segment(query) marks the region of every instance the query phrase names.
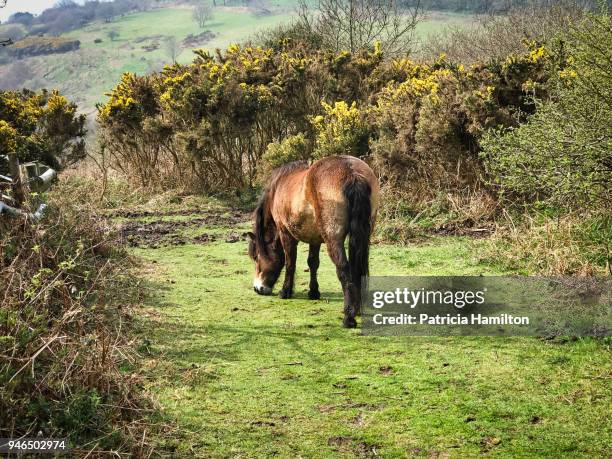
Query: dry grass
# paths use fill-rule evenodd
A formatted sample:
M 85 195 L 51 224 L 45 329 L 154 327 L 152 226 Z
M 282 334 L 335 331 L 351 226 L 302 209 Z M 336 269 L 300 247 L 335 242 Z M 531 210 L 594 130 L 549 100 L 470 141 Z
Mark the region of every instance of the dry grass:
M 494 225 L 494 218 L 499 209 L 497 201 L 490 195 L 484 191 L 459 190 L 442 192 L 432 195 L 431 191 L 421 190 L 415 186 L 409 191 L 390 185 L 382 187 L 381 202 L 375 238 L 378 242 L 408 243 L 410 240 L 432 234 L 483 236 L 490 234 Z
M 130 370 L 137 367 L 139 357 L 130 331 L 132 327 L 131 305 L 140 301 L 138 282 L 130 275 L 130 261 L 123 249 L 119 247 L 104 220 L 96 217 L 67 190 L 59 187 L 50 197 L 48 213 L 41 222 L 0 219 L 0 412 L 0 437 L 36 436 L 40 431 L 46 437 L 68 437 L 77 455 L 103 456 L 108 455 L 137 457 L 148 454 L 150 448 L 144 418 L 151 415 L 153 406 L 143 394 L 139 372 Z
M 483 260 L 490 261 L 510 269 L 522 271 L 526 274 L 535 273 L 545 275 L 574 275 L 587 276 L 612 274 L 610 266 L 610 253 L 612 238 L 612 220 L 609 216 L 588 216 L 571 214 L 556 218 L 525 216 L 521 220 L 514 219 L 504 212 L 504 217 L 490 240 Z
M 539 212 L 533 204 L 523 209 L 524 213 L 517 216 L 515 207 L 501 203 L 484 190 L 472 191 L 468 189 L 442 192 L 432 196 L 430 191 L 413 183 L 410 190 L 403 190 L 396 186 L 383 186 L 381 196 L 381 204 L 374 241 L 379 242 L 405 244 L 434 234 L 489 237 L 484 245 L 485 251 L 480 255 L 481 261 L 498 266 L 503 270 L 519 272 L 523 274 L 596 276 L 612 274 L 610 255 L 612 251 L 612 216 L 604 211 L 596 213 L 555 213 L 550 210 Z

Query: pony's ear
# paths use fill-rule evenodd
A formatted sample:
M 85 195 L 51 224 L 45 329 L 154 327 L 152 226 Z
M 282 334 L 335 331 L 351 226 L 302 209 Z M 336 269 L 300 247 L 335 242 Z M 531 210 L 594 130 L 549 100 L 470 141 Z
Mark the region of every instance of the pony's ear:
M 255 241 L 256 237 L 254 233 L 249 231 L 242 234 L 242 236 L 249 239 L 253 241 Z

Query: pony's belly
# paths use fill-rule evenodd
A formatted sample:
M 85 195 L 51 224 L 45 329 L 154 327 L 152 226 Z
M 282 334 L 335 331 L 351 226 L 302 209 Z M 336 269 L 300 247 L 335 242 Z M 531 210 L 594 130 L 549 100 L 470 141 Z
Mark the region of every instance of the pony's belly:
M 293 219 L 287 226 L 291 234 L 299 241 L 311 244 L 319 244 L 323 242 L 321 235 L 317 226 L 314 211 L 310 212 L 307 210 L 300 212 L 298 218 Z

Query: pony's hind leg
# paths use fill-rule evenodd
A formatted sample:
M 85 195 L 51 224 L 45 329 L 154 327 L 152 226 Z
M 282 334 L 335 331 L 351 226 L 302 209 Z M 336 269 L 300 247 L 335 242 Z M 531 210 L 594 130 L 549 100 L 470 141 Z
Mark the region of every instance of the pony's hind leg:
M 347 328 L 356 328 L 356 323 L 355 317 L 357 313 L 357 307 L 358 303 L 356 300 L 357 290 L 351 279 L 350 268 L 343 242 L 344 241 L 327 241 L 326 245 L 331 259 L 336 266 L 337 275 L 342 286 L 344 297 L 344 314 L 343 325 Z
M 283 286 L 279 293 L 279 297 L 283 299 L 291 298 L 293 291 L 296 266 L 297 250 L 297 246 L 298 242 L 291 234 L 286 231 L 280 230 L 280 238 L 285 254 L 285 277 Z
M 308 265 L 310 273 L 310 280 L 308 296 L 310 300 L 316 300 L 320 299 L 320 294 L 318 282 L 317 277 L 317 272 L 319 265 L 320 260 L 319 256 L 320 250 L 320 244 L 310 244 L 309 247 L 308 261 Z

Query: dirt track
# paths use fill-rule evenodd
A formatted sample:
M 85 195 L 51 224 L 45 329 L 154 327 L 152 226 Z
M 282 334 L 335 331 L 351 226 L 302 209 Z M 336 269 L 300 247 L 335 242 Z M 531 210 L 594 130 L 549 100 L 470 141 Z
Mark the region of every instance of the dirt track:
M 143 247 L 154 248 L 192 244 L 201 244 L 219 240 L 231 243 L 245 239 L 240 233 L 230 229 L 249 220 L 249 214 L 239 211 L 224 212 L 207 210 L 203 212 L 198 209 L 186 209 L 188 210 L 172 211 L 166 213 L 146 211 L 120 211 L 113 213 L 113 217 L 121 217 L 133 219 L 119 225 L 119 231 L 126 244 L 132 247 Z M 206 232 L 193 236 L 184 234 L 187 229 L 213 228 L 217 229 L 214 234 Z M 163 217 L 192 215 L 199 214 L 200 216 L 185 220 L 168 220 Z M 138 218 L 160 217 L 152 221 L 142 221 Z M 229 228 L 226 234 L 220 234 L 218 229 Z

